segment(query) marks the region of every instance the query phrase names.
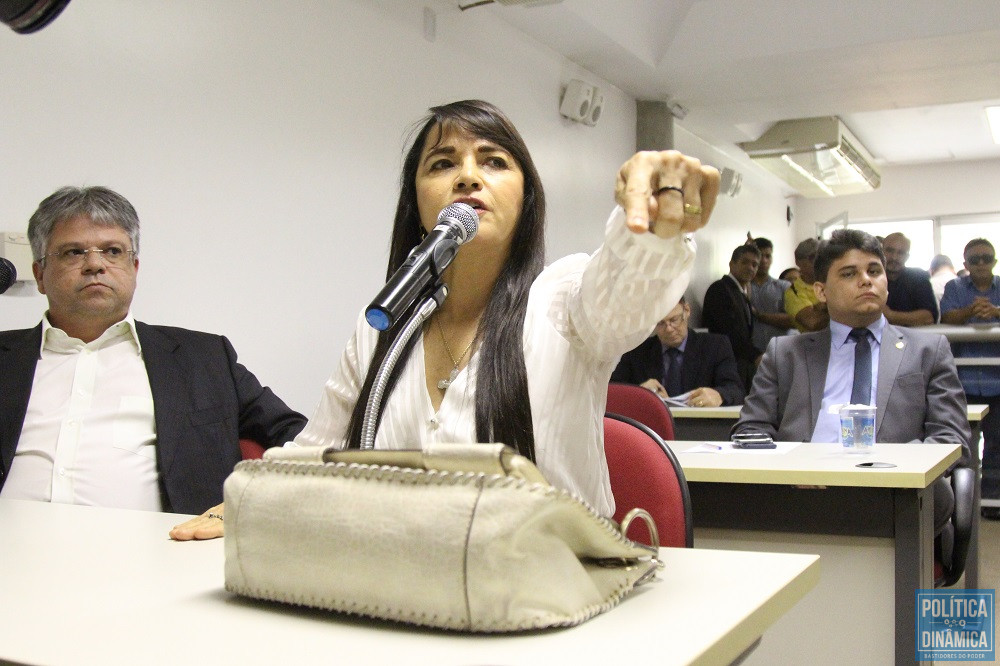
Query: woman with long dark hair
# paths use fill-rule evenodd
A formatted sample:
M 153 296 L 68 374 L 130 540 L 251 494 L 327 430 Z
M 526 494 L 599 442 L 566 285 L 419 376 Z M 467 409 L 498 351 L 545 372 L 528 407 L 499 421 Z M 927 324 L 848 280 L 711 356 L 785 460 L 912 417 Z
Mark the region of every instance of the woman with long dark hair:
M 463 245 L 443 276 L 450 293 L 398 361 L 385 394 L 375 442 L 376 448 L 417 448 L 428 442 L 504 442 L 534 461 L 552 484 L 575 492 L 606 516 L 615 511 L 603 449 L 603 416 L 609 377 L 621 354 L 636 346 L 652 332 L 658 314 L 672 309 L 683 295 L 694 256 L 694 243 L 689 233 L 707 222 L 718 192 L 719 172 L 675 151 L 638 153 L 619 171 L 615 194 L 619 205 L 607 223 L 605 243 L 592 255 L 571 255 L 544 268 L 544 192 L 524 140 L 503 113 L 487 102 L 468 100 L 432 108 L 404 159 L 386 277 L 391 276 L 436 222 L 440 210 L 457 201 L 469 204 L 479 215 L 478 235 Z M 366 405 L 376 372 L 401 327 L 378 333 L 361 317 L 338 366 L 326 384 L 320 405 L 295 444 L 359 447 Z M 206 514 L 173 534 L 178 538 L 204 538 L 221 534 L 221 521 Z

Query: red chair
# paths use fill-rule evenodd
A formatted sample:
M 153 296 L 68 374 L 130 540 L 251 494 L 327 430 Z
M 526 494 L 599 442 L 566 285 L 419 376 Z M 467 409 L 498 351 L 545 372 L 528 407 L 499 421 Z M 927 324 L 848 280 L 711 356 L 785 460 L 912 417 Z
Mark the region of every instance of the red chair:
M 649 427 L 664 440 L 670 441 L 675 439 L 672 416 L 664 402 L 654 393 L 640 386 L 629 384 L 609 383 L 606 412 L 626 416 Z
M 639 507 L 649 512 L 657 528 L 660 547 L 693 547 L 692 507 L 688 486 L 679 461 L 664 440 L 648 427 L 627 417 L 607 412 L 604 418 L 604 443 L 612 490 L 616 504 L 615 520 L 620 522 L 631 509 Z M 628 538 L 650 544 L 651 539 L 644 521 L 633 521 L 628 530 Z
M 254 459 L 258 459 L 262 458 L 265 449 L 262 445 L 255 441 L 250 439 L 242 439 L 239 441 L 243 460 Z

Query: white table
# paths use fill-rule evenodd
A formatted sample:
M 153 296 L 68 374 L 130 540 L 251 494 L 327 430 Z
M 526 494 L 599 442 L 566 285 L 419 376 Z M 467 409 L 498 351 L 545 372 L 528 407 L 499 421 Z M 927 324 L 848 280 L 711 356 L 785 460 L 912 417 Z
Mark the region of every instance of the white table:
M 1000 324 L 992 323 L 980 323 L 976 324 L 957 325 L 939 324 L 918 327 L 922 330 L 943 334 L 951 343 L 962 342 L 995 342 L 1000 349 Z M 993 366 L 1000 365 L 1000 355 L 989 357 L 964 357 L 955 359 L 956 365 L 961 366 Z M 981 479 L 977 484 L 977 500 L 981 501 L 982 506 L 1000 507 L 1000 499 L 993 498 L 981 500 Z M 974 427 L 973 438 L 973 453 L 977 463 L 981 463 L 981 457 L 978 448 L 980 429 Z
M 675 439 L 681 440 L 728 441 L 730 429 L 739 418 L 742 405 L 713 407 L 669 407 L 673 419 Z
M 186 516 L 0 499 L 0 525 L 5 536 L 3 548 L 4 581 L 0 588 L 0 659 L 27 664 L 71 665 L 230 664 L 435 664 L 557 664 L 571 659 L 575 665 L 605 666 L 651 660 L 661 664 L 725 664 L 738 657 L 816 584 L 820 565 L 816 555 L 758 553 L 684 549 L 662 549 L 665 566 L 657 580 L 638 589 L 618 607 L 577 627 L 518 635 L 472 635 L 425 630 L 236 597 L 223 590 L 223 541 L 175 543 L 167 538 L 168 529 Z
M 675 436 L 677 440 L 728 441 L 730 430 L 738 419 L 742 405 L 710 408 L 676 407 L 670 408 L 674 420 Z M 971 433 L 970 448 L 973 458 L 972 464 L 977 470 L 977 477 L 974 491 L 971 543 L 966 559 L 965 578 L 966 587 L 972 589 L 978 587 L 979 563 L 979 545 L 980 523 L 979 506 L 1000 506 L 1000 500 L 981 500 L 980 461 L 981 457 L 979 447 L 981 432 L 981 422 L 990 409 L 984 404 L 969 404 L 966 409 Z
M 917 330 L 944 335 L 951 342 L 971 342 L 1000 341 L 1000 323 L 978 323 L 976 324 L 955 325 L 945 324 L 936 324 L 914 327 Z
M 674 422 L 675 440 L 727 441 L 732 427 L 739 418 L 742 405 L 714 407 L 669 407 Z M 967 415 L 973 435 L 972 442 L 979 443 L 980 422 L 988 411 L 988 406 L 980 404 L 967 405 Z
M 820 553 L 825 569 L 817 591 L 802 603 L 802 611 L 779 622 L 769 636 L 780 637 L 761 645 L 746 663 L 803 663 L 816 664 L 877 663 L 913 664 L 914 654 L 915 589 L 933 588 L 933 493 L 929 486 L 961 455 L 958 444 L 876 444 L 872 455 L 845 454 L 839 445 L 802 443 L 786 453 L 754 452 L 690 453 L 701 441 L 672 442 L 691 488 L 696 546 Z M 873 461 L 895 464 L 889 469 L 857 468 L 857 464 Z

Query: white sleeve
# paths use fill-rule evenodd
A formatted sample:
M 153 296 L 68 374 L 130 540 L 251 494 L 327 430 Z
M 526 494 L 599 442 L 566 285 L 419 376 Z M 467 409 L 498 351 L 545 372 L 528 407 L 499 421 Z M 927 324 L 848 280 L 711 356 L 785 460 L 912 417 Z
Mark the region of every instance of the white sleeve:
M 595 359 L 610 362 L 638 345 L 653 332 L 656 323 L 677 304 L 687 287 L 696 247 L 693 237 L 687 233 L 664 240 L 652 233 L 636 234 L 627 228 L 623 209 L 616 207 L 607 221 L 605 243 L 581 265 L 578 257 L 568 257 L 553 264 L 546 272 L 546 278 L 553 280 L 549 321 L 573 343 L 583 345 Z

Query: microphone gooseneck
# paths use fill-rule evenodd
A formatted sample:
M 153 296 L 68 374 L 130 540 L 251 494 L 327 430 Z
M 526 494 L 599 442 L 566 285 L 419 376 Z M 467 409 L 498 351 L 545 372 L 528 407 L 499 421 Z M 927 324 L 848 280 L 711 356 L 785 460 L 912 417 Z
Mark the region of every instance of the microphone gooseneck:
M 366 309 L 366 321 L 377 330 L 387 330 L 417 301 L 435 291 L 439 286 L 441 275 L 454 258 L 460 245 L 472 239 L 477 234 L 479 219 L 475 209 L 465 203 L 452 203 L 440 212 L 435 226 L 419 245 L 415 247 Z
M 15 266 L 6 258 L 0 257 L 0 294 L 4 293 L 16 282 L 17 276 L 17 272 Z

